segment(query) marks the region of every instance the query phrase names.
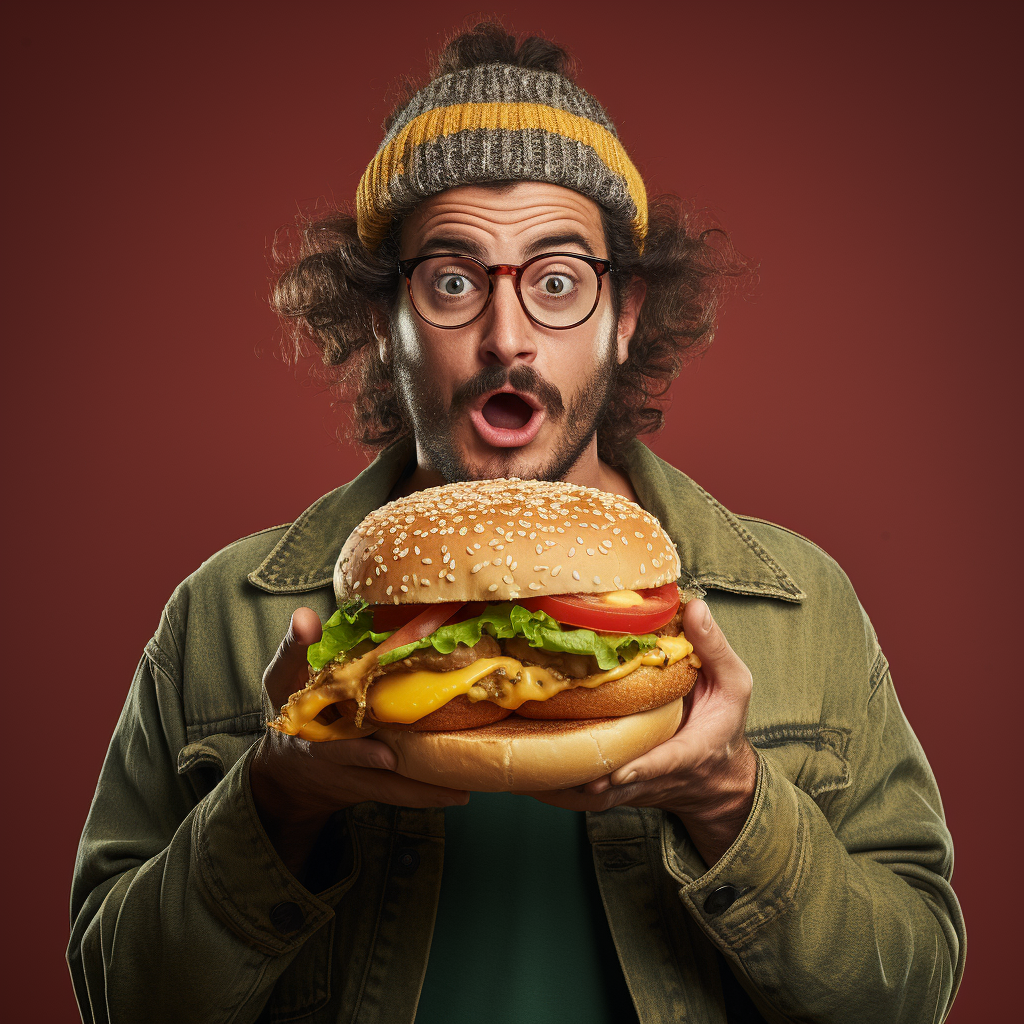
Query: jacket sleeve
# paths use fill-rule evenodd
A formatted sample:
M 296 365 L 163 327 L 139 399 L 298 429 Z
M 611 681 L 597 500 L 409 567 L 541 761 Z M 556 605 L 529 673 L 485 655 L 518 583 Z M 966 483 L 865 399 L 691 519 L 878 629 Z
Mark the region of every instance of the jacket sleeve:
M 768 1022 L 844 1022 L 885 1021 L 891 1024 L 941 1021 L 948 1011 L 963 971 L 965 944 L 963 918 L 951 887 L 952 843 L 944 822 L 938 791 L 924 754 L 899 705 L 886 662 L 878 652 L 863 715 L 850 740 L 850 785 L 827 806 L 829 817 L 809 794 L 789 780 L 770 750 L 758 751 L 759 766 L 754 805 L 739 838 L 717 863 L 678 891 L 682 902 L 729 962 L 730 967 Z
M 108 751 L 78 851 L 71 898 L 72 934 L 67 956 L 80 1009 L 85 1022 L 247 1022 L 257 1019 L 276 982 L 305 943 L 334 916 L 332 907 L 351 880 L 315 896 L 299 883 L 278 858 L 259 822 L 248 785 L 249 750 L 231 765 L 222 779 L 204 796 L 178 768 L 177 757 L 186 744 L 179 680 L 174 679 L 173 662 L 151 641 L 140 664 Z

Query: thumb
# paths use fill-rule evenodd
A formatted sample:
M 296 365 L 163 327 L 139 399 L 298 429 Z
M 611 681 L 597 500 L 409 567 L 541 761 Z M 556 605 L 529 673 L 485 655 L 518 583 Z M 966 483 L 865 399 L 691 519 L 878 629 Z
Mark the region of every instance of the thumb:
M 748 668 L 732 648 L 724 634 L 713 618 L 707 605 L 703 600 L 695 599 L 688 602 L 684 609 L 683 620 L 683 631 L 702 663 L 702 672 L 708 681 L 719 685 L 733 683 L 750 686 L 750 673 Z
M 322 629 L 319 617 L 316 612 L 307 607 L 300 607 L 293 612 L 288 629 L 274 657 L 264 673 L 263 683 L 269 697 L 276 707 L 286 702 L 289 696 L 306 685 L 308 678 L 307 648 L 321 639 Z

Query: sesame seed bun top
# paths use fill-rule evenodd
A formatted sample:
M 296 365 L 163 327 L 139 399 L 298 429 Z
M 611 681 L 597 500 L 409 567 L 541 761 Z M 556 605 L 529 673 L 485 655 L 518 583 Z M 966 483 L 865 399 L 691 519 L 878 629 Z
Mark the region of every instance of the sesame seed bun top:
M 654 516 L 619 495 L 564 482 L 501 479 L 464 482 L 426 489 L 389 503 L 367 516 L 345 542 L 334 571 L 334 588 L 339 603 L 360 597 L 372 604 L 518 600 L 546 594 L 599 593 L 620 589 L 648 589 L 671 582 L 680 576 L 680 561 L 674 545 Z

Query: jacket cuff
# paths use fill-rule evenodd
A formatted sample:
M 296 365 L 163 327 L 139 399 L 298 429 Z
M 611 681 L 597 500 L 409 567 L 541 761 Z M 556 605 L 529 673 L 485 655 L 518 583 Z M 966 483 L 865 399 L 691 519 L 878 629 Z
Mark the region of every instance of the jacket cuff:
M 763 926 L 786 912 L 793 904 L 805 872 L 808 856 L 808 822 L 801 810 L 795 787 L 757 750 L 758 772 L 752 808 L 739 835 L 723 856 L 709 869 L 679 890 L 679 897 L 695 918 L 719 944 L 735 947 L 744 945 Z
M 256 750 L 255 744 L 229 771 L 198 808 L 194 818 L 192 841 L 192 865 L 204 896 L 215 913 L 239 936 L 265 952 L 276 955 L 293 951 L 334 916 L 333 906 L 309 892 L 284 865 L 264 830 L 258 816 L 249 783 L 249 766 Z M 334 901 L 354 882 L 355 869 L 346 880 L 325 893 Z

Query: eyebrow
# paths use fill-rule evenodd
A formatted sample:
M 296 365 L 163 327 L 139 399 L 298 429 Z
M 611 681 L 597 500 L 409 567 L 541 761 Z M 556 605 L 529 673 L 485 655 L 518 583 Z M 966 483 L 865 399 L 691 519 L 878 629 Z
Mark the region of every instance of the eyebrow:
M 430 235 L 419 248 L 418 256 L 444 252 L 460 253 L 474 257 L 486 263 L 487 255 L 483 245 L 468 236 L 449 234 Z M 596 255 L 588 239 L 581 232 L 569 231 L 544 236 L 531 242 L 524 251 L 524 258 L 528 259 L 542 252 L 557 251 L 566 245 L 576 245 L 591 257 Z

